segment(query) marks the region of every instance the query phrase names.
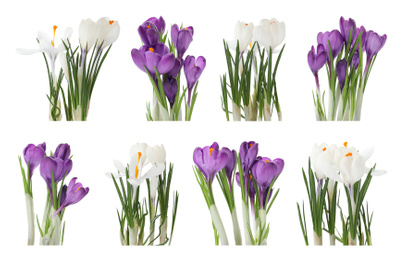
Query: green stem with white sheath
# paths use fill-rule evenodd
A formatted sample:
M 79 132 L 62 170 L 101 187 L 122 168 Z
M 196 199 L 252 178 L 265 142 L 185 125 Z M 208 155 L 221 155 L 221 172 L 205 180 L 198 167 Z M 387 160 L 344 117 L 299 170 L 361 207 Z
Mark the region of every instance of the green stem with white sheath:
M 34 215 L 34 208 L 32 195 L 31 195 L 27 193 L 25 194 L 26 200 L 27 219 L 28 221 L 28 245 L 34 245 L 35 238 L 35 234 Z
M 234 208 L 231 213 L 233 227 L 235 242 L 236 245 L 242 245 L 242 239 L 241 235 L 240 228 L 237 215 L 236 208 Z

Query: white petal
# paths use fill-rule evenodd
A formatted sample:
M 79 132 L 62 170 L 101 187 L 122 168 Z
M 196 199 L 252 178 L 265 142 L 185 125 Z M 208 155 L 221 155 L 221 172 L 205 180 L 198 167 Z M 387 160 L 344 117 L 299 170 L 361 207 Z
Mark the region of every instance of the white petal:
M 114 173 L 106 172 L 105 175 L 110 178 L 112 178 L 112 174 L 115 179 L 123 177 L 125 177 L 125 175 L 123 174 L 118 173 Z
M 374 176 L 380 176 L 386 174 L 387 172 L 388 171 L 384 170 L 373 169 L 371 174 Z
M 145 178 L 150 178 L 162 174 L 165 168 L 165 165 L 163 164 L 153 164 L 149 170 L 142 176 Z
M 40 52 L 42 51 L 39 49 L 26 49 L 18 48 L 16 49 L 17 53 L 24 55 L 29 55 Z
M 125 167 L 124 166 L 121 162 L 117 160 L 113 160 L 114 165 L 119 172 L 122 173 L 126 173 Z
M 374 151 L 374 147 L 372 146 L 366 148 L 361 152 L 360 153 L 360 154 L 365 160 L 366 161 L 371 157 Z

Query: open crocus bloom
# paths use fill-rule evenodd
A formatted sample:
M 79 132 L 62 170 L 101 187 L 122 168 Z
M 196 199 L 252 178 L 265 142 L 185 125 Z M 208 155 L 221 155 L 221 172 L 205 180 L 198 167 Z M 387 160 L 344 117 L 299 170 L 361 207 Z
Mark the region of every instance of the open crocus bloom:
M 276 48 L 282 43 L 285 37 L 285 22 L 280 22 L 274 18 L 269 20 L 268 19 L 264 19 L 260 21 L 260 25 L 255 27 L 253 30 L 253 40 L 256 41 L 267 50 L 271 47 L 272 51 L 276 53 Z
M 113 20 L 110 20 L 106 17 L 104 17 L 99 19 L 96 23 L 96 36 L 98 47 L 102 49 L 112 44 L 118 39 L 120 32 L 120 26 L 118 22 Z
M 70 205 L 71 205 L 75 204 L 81 200 L 88 194 L 89 190 L 89 188 L 84 188 L 82 184 L 78 182 L 77 184 L 76 182 L 77 178 L 75 177 L 76 178 L 72 178 L 68 186 L 64 185 L 63 189 L 62 189 L 60 201 L 61 205 L 59 208 L 53 215 L 54 216 L 61 212 L 62 210 Z
M 39 31 L 37 37 L 39 49 L 24 49 L 18 48 L 17 50 L 18 54 L 27 55 L 33 54 L 39 52 L 43 52 L 49 57 L 51 65 L 52 73 L 54 73 L 55 62 L 57 57 L 59 53 L 64 52 L 65 48 L 62 41 L 66 42 L 71 37 L 73 30 L 69 27 L 65 29 L 64 34 L 59 45 L 55 46 L 55 41 L 56 31 L 58 27 L 54 25 L 53 28 L 53 35 L 52 40 L 46 33 Z
M 211 146 L 207 146 L 202 148 L 198 147 L 194 150 L 193 157 L 194 162 L 206 179 L 209 184 L 212 182 L 218 172 L 223 169 L 228 161 L 229 157 L 227 152 L 222 147 L 222 150 L 219 150 L 219 146 L 217 142 L 214 142 Z
M 366 161 L 370 158 L 373 153 L 374 149 L 373 147 L 369 147 L 361 152 L 357 151 L 355 147 L 347 147 L 347 142 L 345 142 L 344 147 L 340 147 L 336 149 L 334 158 L 334 162 L 338 169 L 341 175 L 331 173 L 326 176 L 337 182 L 344 183 L 349 187 L 353 186 L 357 182 L 363 177 L 363 175 L 369 172 L 370 168 L 366 167 Z M 378 176 L 386 173 L 386 171 L 373 169 L 372 171 L 372 175 Z

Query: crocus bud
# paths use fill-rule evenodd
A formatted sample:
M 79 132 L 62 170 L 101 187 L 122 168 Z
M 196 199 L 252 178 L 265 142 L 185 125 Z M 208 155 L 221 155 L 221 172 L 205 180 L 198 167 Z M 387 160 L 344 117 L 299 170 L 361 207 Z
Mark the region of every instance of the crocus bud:
M 253 32 L 253 40 L 256 41 L 267 50 L 271 47 L 273 51 L 284 41 L 285 35 L 285 22 L 280 22 L 274 18 L 269 20 L 265 19 L 261 20 L 259 26 L 254 27 Z
M 24 159 L 29 169 L 30 176 L 31 178 L 34 171 L 40 164 L 45 155 L 46 146 L 45 142 L 36 146 L 33 144 L 28 144 L 23 151 Z
M 180 59 L 182 59 L 184 54 L 188 48 L 193 39 L 193 35 L 194 31 L 192 26 L 187 27 L 179 29 L 178 25 L 174 24 L 172 27 L 171 32 L 171 39 L 177 51 L 179 60 Z
M 343 90 L 346 78 L 347 72 L 347 61 L 344 59 L 343 59 L 339 61 L 338 62 L 336 66 L 337 76 L 340 88 L 342 94 Z
M 350 20 L 345 20 L 341 15 L 340 22 L 340 30 L 346 45 L 347 45 L 349 41 L 354 42 L 358 35 L 356 29 L 356 22 L 351 18 L 348 19 Z M 351 29 L 352 27 L 352 34 L 350 40 L 349 37 Z
M 159 33 L 160 31 L 163 35 L 165 31 L 165 28 L 166 24 L 164 20 L 161 16 L 158 18 L 154 17 L 148 18 L 150 19 L 146 20 L 154 24 L 158 30 Z

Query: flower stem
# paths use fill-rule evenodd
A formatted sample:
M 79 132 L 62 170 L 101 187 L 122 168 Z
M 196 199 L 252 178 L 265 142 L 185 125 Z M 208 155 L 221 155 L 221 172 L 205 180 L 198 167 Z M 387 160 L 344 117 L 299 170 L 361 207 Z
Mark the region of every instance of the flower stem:
M 239 224 L 236 211 L 236 206 L 231 213 L 232 220 L 234 233 L 235 243 L 237 245 L 242 245 L 242 239 Z
M 335 234 L 331 234 L 329 235 L 330 241 L 330 245 L 332 246 L 336 245 L 335 244 L 336 239 Z
M 212 204 L 209 209 L 212 219 L 213 222 L 218 232 L 220 240 L 222 245 L 229 245 L 226 233 L 220 216 L 216 206 L 215 204 Z
M 26 200 L 27 219 L 28 223 L 28 245 L 34 245 L 35 237 L 34 214 L 35 216 L 34 212 L 33 199 L 31 195 L 27 193 L 25 194 Z
M 245 106 L 244 109 L 245 117 L 245 121 L 250 121 L 250 108 L 249 106 Z
M 241 121 L 241 113 L 240 106 L 233 102 L 233 120 L 236 121 Z
M 263 111 L 264 121 L 271 121 L 271 108 L 270 103 L 269 105 L 265 99 L 264 102 Z
M 361 115 L 361 111 L 363 99 L 363 86 L 360 86 L 358 90 L 356 104 L 355 115 L 353 119 L 357 121 L 360 121 Z M 363 80 L 362 81 L 363 83 Z
M 314 231 L 314 245 L 322 246 L 320 245 L 324 244 L 322 242 L 322 233 L 321 236 L 317 236 L 319 235 Z
M 253 245 L 250 235 L 249 230 L 250 224 L 249 211 L 248 206 L 244 201 L 242 204 L 242 209 L 243 221 L 244 229 L 245 241 L 246 245 Z

